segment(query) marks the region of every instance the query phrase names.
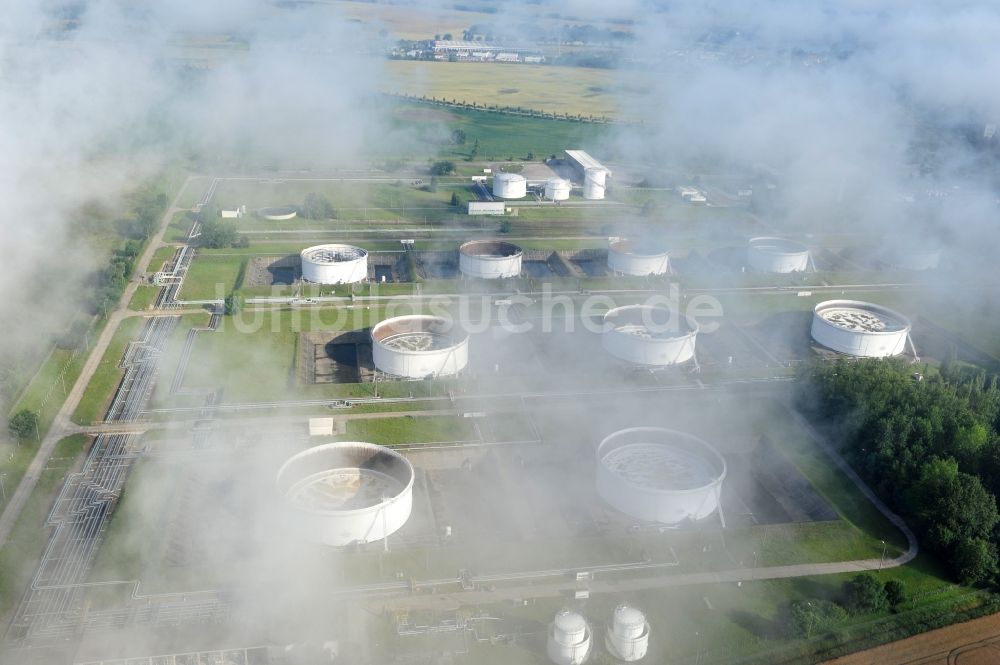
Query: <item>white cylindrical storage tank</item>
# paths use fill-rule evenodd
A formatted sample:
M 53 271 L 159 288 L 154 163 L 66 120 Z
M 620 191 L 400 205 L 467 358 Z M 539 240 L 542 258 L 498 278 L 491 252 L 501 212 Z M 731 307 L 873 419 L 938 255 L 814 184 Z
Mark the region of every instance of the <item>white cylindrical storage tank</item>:
M 364 281 L 368 274 L 368 252 L 361 248 L 344 244 L 326 244 L 308 248 L 300 252 L 302 277 L 305 281 L 321 284 L 340 284 Z
M 617 274 L 636 276 L 660 275 L 669 273 L 669 253 L 657 243 L 649 241 L 644 241 L 624 239 L 612 242 L 609 246 L 607 263 L 609 270 Z
M 600 200 L 605 198 L 606 180 L 608 173 L 607 169 L 599 167 L 587 167 L 584 172 L 584 198 L 590 200 Z
M 266 220 L 273 221 L 289 220 L 297 217 L 297 210 L 292 207 L 265 207 L 267 208 L 262 208 L 257 211 L 258 216 Z
M 523 252 L 521 248 L 511 243 L 497 240 L 475 240 L 464 243 L 459 250 L 459 265 L 460 271 L 464 276 L 486 279 L 495 279 L 517 277 L 521 272 Z
M 276 477 L 277 488 L 285 503 L 289 523 L 310 541 L 333 546 L 343 546 L 380 540 L 392 534 L 405 524 L 411 514 L 414 473 L 412 465 L 405 457 L 388 448 L 365 442 L 339 442 L 314 447 L 297 454 L 284 463 Z
M 786 273 L 806 271 L 809 266 L 809 250 L 807 246 L 796 241 L 775 237 L 756 237 L 750 239 L 747 257 L 750 269 L 757 272 L 780 273 Z
M 726 475 L 726 463 L 720 454 L 706 442 L 689 434 L 656 427 L 637 427 L 619 431 L 605 438 L 597 448 L 597 492 L 606 502 L 618 510 L 636 519 L 666 524 L 676 524 L 687 520 L 696 521 L 712 515 L 719 507 L 722 485 Z
M 525 197 L 527 193 L 527 181 L 521 174 L 502 172 L 495 174 L 493 181 L 493 195 L 500 198 L 507 199 L 517 199 Z
M 578 613 L 568 610 L 562 610 L 557 613 L 548 633 L 547 652 L 550 659 L 558 665 L 580 665 L 586 661 L 590 653 L 591 647 L 591 631 L 584 617 Z
M 853 356 L 878 358 L 898 355 L 904 352 L 911 327 L 911 323 L 903 314 L 877 304 L 848 300 L 830 300 L 815 305 L 810 335 L 818 343 L 835 351 Z
M 649 625 L 644 614 L 638 609 L 622 604 L 615 608 L 612 619 L 605 636 L 605 645 L 610 654 L 617 659 L 627 662 L 633 662 L 642 659 L 648 651 Z
M 462 371 L 468 364 L 468 349 L 469 335 L 451 320 L 441 317 L 429 315 L 407 315 L 384 320 L 371 329 L 373 360 L 377 369 L 389 375 L 413 379 L 421 379 L 431 376 L 450 376 Z
M 554 201 L 561 201 L 566 200 L 570 197 L 571 186 L 570 182 L 561 178 L 552 178 L 547 181 L 545 188 L 545 198 Z
M 609 310 L 604 317 L 604 329 L 602 335 L 602 347 L 616 358 L 633 364 L 652 366 L 667 366 L 686 362 L 694 358 L 698 325 L 694 319 L 677 311 L 644 305 L 629 305 Z

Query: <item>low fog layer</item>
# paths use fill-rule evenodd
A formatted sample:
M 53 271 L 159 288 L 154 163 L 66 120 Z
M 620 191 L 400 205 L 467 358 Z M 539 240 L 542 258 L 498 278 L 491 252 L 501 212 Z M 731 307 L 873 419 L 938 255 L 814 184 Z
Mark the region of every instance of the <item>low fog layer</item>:
M 1000 95 L 990 76 L 1000 68 L 1000 10 L 987 3 L 911 5 L 900 2 L 869 3 L 715 2 L 656 3 L 628 2 L 634 34 L 615 71 L 622 85 L 648 87 L 648 98 L 626 115 L 645 118 L 642 125 L 617 128 L 607 152 L 616 164 L 654 164 L 664 172 L 693 174 L 702 169 L 763 176 L 778 183 L 773 227 L 789 234 L 850 231 L 934 239 L 953 251 L 969 251 L 964 271 L 942 285 L 951 289 L 974 271 L 996 281 L 991 250 L 997 239 L 996 139 L 987 138 L 987 125 L 1000 121 Z M 8 8 L 0 19 L 0 197 L 6 212 L 0 219 L 0 325 L 6 334 L 0 360 L 43 347 L 46 336 L 74 316 L 85 276 L 103 262 L 101 250 L 81 243 L 88 202 L 128 214 L 122 194 L 171 163 L 235 171 L 349 165 L 364 157 L 369 138 L 389 129 L 374 91 L 382 89 L 380 56 L 333 4 L 278 5 L 262 2 L 124 2 L 97 0 L 88 3 Z M 233 641 L 288 637 L 289 617 L 301 619 L 302 639 L 326 639 L 331 621 L 326 613 L 337 604 L 316 587 L 342 574 L 322 552 L 300 550 L 289 538 L 274 538 L 283 518 L 270 503 L 270 470 L 305 441 L 283 441 L 274 445 L 219 436 L 201 469 L 200 496 L 234 518 L 192 523 L 189 530 L 208 544 L 205 566 L 238 559 L 245 568 L 225 573 L 249 582 L 234 592 L 234 617 L 252 630 L 234 630 Z M 140 521 L 159 514 L 184 487 L 147 478 L 147 486 L 135 485 Z M 593 445 L 599 430 L 580 413 L 567 411 L 562 436 Z M 602 11 L 601 2 L 544 3 L 579 19 Z M 974 292 L 964 303 L 995 302 L 995 296 Z M 200 41 L 202 60 L 191 60 L 188 48 Z M 247 525 L 237 518 L 250 514 L 260 519 Z M 451 4 L 427 2 L 428 12 Z M 255 485 L 240 484 L 239 471 Z M 136 539 L 151 531 L 140 524 Z

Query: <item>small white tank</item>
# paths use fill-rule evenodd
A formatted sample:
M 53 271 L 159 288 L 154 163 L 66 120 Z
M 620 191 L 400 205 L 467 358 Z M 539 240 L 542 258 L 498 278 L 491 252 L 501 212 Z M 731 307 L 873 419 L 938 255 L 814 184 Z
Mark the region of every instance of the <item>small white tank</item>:
M 642 659 L 648 651 L 649 625 L 644 614 L 638 609 L 622 604 L 617 607 L 614 611 L 611 623 L 606 633 L 605 640 L 606 649 L 614 657 L 625 662 L 633 662 Z
M 560 178 L 553 178 L 547 181 L 545 189 L 545 198 L 554 201 L 562 201 L 569 199 L 572 184 L 568 181 Z
M 605 198 L 606 180 L 608 173 L 607 169 L 599 167 L 589 167 L 585 169 L 584 198 L 590 200 L 600 200 Z
M 586 661 L 590 654 L 591 646 L 591 632 L 584 617 L 578 613 L 568 610 L 562 610 L 557 613 L 548 633 L 547 652 L 550 659 L 558 665 L 580 665 Z

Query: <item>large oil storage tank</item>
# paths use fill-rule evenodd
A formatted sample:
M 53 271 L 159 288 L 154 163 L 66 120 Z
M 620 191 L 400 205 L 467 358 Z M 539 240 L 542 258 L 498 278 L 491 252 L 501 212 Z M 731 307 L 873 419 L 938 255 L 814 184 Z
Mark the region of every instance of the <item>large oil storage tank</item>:
M 626 604 L 616 606 L 611 621 L 605 634 L 605 646 L 609 653 L 616 659 L 627 662 L 637 661 L 645 657 L 648 650 L 648 646 L 650 627 L 643 612 Z
M 368 252 L 361 248 L 344 244 L 325 244 L 307 248 L 300 253 L 302 277 L 305 281 L 321 284 L 339 284 L 360 282 L 366 279 L 368 274 Z
M 722 486 L 727 471 L 725 461 L 715 449 L 703 440 L 689 434 L 657 427 L 636 427 L 615 432 L 603 440 L 597 448 L 597 491 L 606 502 L 618 510 L 636 519 L 666 524 L 700 520 L 711 515 L 719 508 Z
M 459 250 L 459 265 L 460 271 L 464 276 L 486 279 L 495 279 L 515 277 L 521 273 L 523 251 L 520 247 L 508 242 L 497 240 L 475 240 L 464 243 Z
M 524 176 L 514 173 L 501 172 L 495 175 L 493 181 L 493 195 L 500 198 L 507 199 L 517 199 L 525 197 L 527 193 L 527 181 Z
M 911 327 L 910 321 L 902 314 L 891 309 L 872 303 L 849 300 L 823 301 L 815 306 L 811 329 L 812 338 L 818 343 L 837 352 L 858 357 L 886 357 L 898 355 L 905 351 Z
M 607 261 L 608 267 L 613 273 L 632 276 L 642 276 L 667 274 L 670 268 L 669 261 L 669 253 L 661 244 L 650 240 L 626 239 L 621 239 L 609 243 L 608 257 Z
M 778 273 L 787 273 L 807 271 L 810 261 L 810 254 L 807 246 L 794 240 L 776 237 L 756 237 L 749 240 L 747 257 L 750 269 L 757 272 Z
M 310 541 L 332 546 L 341 546 L 382 540 L 404 526 L 411 513 L 414 470 L 410 462 L 400 454 L 386 447 L 364 442 L 339 442 L 314 447 L 299 453 L 287 460 L 277 473 L 276 482 L 278 491 L 285 503 L 291 525 Z
M 664 366 L 680 364 L 695 358 L 696 339 L 699 327 L 693 318 L 673 310 L 645 305 L 630 305 L 609 310 L 604 317 L 604 327 L 602 335 L 602 347 L 616 358 L 633 364 L 651 366 Z
M 407 315 L 387 319 L 374 326 L 371 333 L 373 348 L 373 361 L 378 370 L 392 376 L 414 379 L 421 379 L 431 376 L 447 376 L 457 374 L 468 365 L 468 349 L 469 335 L 453 321 L 442 317 L 429 315 Z
M 606 190 L 606 181 L 609 171 L 602 167 L 587 167 L 584 172 L 584 190 L 583 195 L 585 199 L 592 200 L 600 200 L 605 198 Z
M 592 645 L 592 637 L 590 628 L 582 614 L 569 610 L 561 610 L 556 615 L 552 624 L 549 629 L 547 643 L 547 652 L 550 660 L 558 665 L 580 665 L 586 661 L 590 654 Z
M 546 182 L 545 191 L 545 198 L 554 201 L 563 201 L 569 199 L 571 190 L 571 183 L 567 180 L 560 178 L 551 178 Z

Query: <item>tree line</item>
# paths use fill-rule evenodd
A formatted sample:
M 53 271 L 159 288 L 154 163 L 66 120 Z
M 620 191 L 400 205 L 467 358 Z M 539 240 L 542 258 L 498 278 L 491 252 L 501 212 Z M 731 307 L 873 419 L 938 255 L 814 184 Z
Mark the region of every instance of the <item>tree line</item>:
M 455 98 L 451 99 L 412 95 L 404 93 L 391 93 L 385 92 L 384 95 L 412 102 L 418 102 L 436 105 L 510 115 L 575 122 L 599 124 L 632 124 L 602 115 L 561 113 L 549 112 L 518 106 L 504 106 L 459 100 Z
M 878 495 L 907 521 L 924 547 L 946 563 L 955 579 L 965 584 L 993 583 L 997 580 L 1000 533 L 996 496 L 1000 493 L 1000 394 L 996 378 L 982 373 L 962 374 L 950 363 L 943 364 L 941 372 L 927 378 L 913 372 L 913 365 L 897 360 L 842 361 L 810 365 L 801 371 L 800 407 L 841 444 L 841 452 Z
M 93 278 L 95 287 L 90 298 L 90 308 L 92 313 L 106 315 L 109 310 L 115 307 L 134 271 L 135 262 L 145 243 L 156 232 L 160 218 L 167 209 L 168 202 L 165 193 L 146 190 L 135 195 L 132 216 L 118 224 L 125 239 L 124 244 L 113 252 L 104 268 L 97 272 Z

